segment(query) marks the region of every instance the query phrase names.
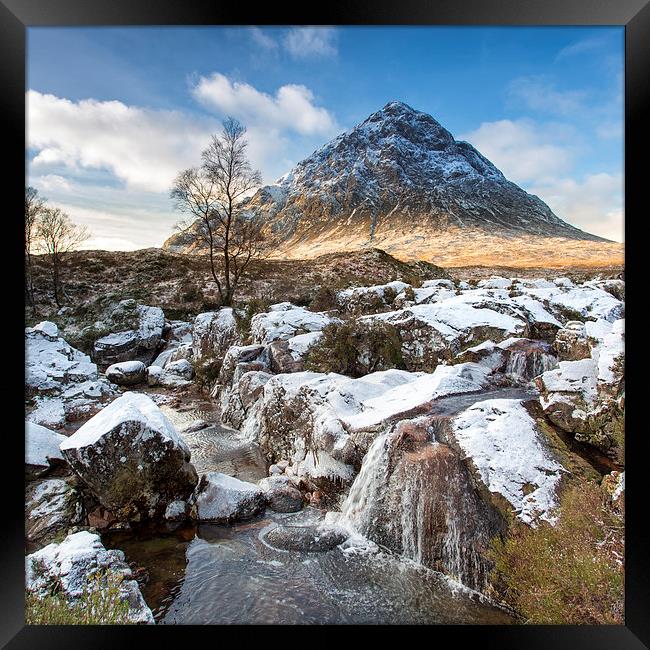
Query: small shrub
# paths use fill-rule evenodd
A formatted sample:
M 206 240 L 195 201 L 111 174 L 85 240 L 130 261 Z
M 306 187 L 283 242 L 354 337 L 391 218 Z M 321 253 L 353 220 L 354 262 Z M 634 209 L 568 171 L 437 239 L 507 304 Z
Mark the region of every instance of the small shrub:
M 177 292 L 178 300 L 181 302 L 193 302 L 203 300 L 203 294 L 199 286 L 194 282 L 187 278 L 180 283 Z
M 623 506 L 615 506 L 602 488 L 592 481 L 567 489 L 558 510 L 558 522 L 553 526 L 543 521 L 534 529 L 520 524 L 515 526 L 508 538 L 494 540 L 491 557 L 495 564 L 493 579 L 496 591 L 530 624 L 622 624 L 624 600 L 624 515 Z
M 383 292 L 383 300 L 386 305 L 392 305 L 394 301 L 398 294 L 392 287 L 386 287 Z
M 406 301 L 407 300 L 413 302 L 416 300 L 416 297 L 414 289 L 412 286 L 410 286 L 406 288 L 404 292 Z
M 250 336 L 250 331 L 251 321 L 254 315 L 268 311 L 269 305 L 264 299 L 258 298 L 252 298 L 245 306 L 243 310 L 234 310 L 234 315 L 238 332 L 242 341 L 246 341 Z
M 401 352 L 401 342 L 394 326 L 380 321 L 356 321 L 334 323 L 324 328 L 322 336 L 310 350 L 305 360 L 305 369 L 319 372 L 334 372 L 354 377 L 359 377 L 376 371 L 394 368 L 404 369 L 404 363 Z
M 309 306 L 310 311 L 317 312 L 327 311 L 337 309 L 336 292 L 332 289 L 328 287 L 322 286 L 317 291 Z
M 128 602 L 122 599 L 120 591 L 121 576 L 112 573 L 102 575 L 98 574 L 89 579 L 82 596 L 70 602 L 55 590 L 42 598 L 27 590 L 26 594 L 25 622 L 30 625 L 113 625 L 128 624 Z

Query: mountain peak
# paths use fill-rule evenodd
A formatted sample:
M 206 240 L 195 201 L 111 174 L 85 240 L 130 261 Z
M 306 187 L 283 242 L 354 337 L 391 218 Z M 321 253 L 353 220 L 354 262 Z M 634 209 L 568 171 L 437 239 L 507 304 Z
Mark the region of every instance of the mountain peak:
M 544 202 L 507 180 L 495 166 L 469 143 L 458 140 L 430 115 L 395 100 L 321 147 L 273 185 L 261 189 L 247 203 L 247 209 L 263 214 L 271 234 L 278 239 L 278 245 L 305 247 L 330 239 L 340 239 L 347 247 L 353 239 L 363 245 L 377 245 L 378 240 L 391 243 L 391 251 L 411 249 L 419 242 L 432 241 L 442 233 L 481 231 L 506 237 L 516 235 L 598 240 L 559 219 Z

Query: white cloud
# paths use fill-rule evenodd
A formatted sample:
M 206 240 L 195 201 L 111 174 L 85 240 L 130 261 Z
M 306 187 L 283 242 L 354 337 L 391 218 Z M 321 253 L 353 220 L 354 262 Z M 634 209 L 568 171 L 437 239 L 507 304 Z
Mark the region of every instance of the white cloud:
M 278 44 L 275 39 L 256 26 L 249 27 L 249 33 L 254 43 L 259 46 L 267 50 L 278 50 Z
M 580 182 L 568 177 L 531 186 L 527 189 L 544 200 L 558 216 L 585 231 L 616 241 L 623 241 L 623 178 L 621 174 L 599 173 L 588 175 Z
M 574 90 L 558 91 L 553 83 L 543 76 L 531 76 L 515 79 L 508 85 L 508 94 L 510 99 L 524 104 L 528 108 L 537 111 L 560 115 L 573 116 L 582 109 L 586 95 L 585 91 Z
M 69 180 L 59 175 L 51 174 L 45 175 L 36 177 L 31 180 L 32 185 L 41 191 L 47 192 L 54 191 L 73 192 L 73 185 Z
M 558 62 L 565 58 L 580 54 L 589 53 L 599 49 L 606 45 L 609 39 L 605 36 L 598 36 L 579 40 L 572 44 L 561 49 L 556 56 L 555 62 Z
M 460 139 L 467 140 L 492 162 L 511 180 L 518 183 L 533 181 L 546 177 L 554 177 L 571 169 L 576 152 L 567 144 L 570 127 L 555 124 L 543 126 L 529 119 L 520 119 L 515 121 L 509 120 L 482 123 L 478 129 L 460 136 Z
M 558 124 L 543 124 L 526 119 L 516 121 L 506 120 L 483 123 L 477 130 L 460 136 L 471 143 L 498 167 L 511 180 L 519 184 L 527 191 L 540 197 L 559 217 L 588 232 L 613 240 L 623 241 L 623 193 L 622 175 L 602 173 L 588 175 L 581 180 L 574 178 L 574 164 L 577 153 L 576 145 L 571 146 L 565 143 L 577 141 L 570 126 Z
M 333 134 L 337 128 L 336 122 L 326 108 L 315 106 L 313 93 L 305 85 L 283 85 L 276 91 L 275 96 L 260 91 L 249 84 L 230 80 L 223 74 L 215 73 L 208 77 L 201 77 L 193 90 L 194 97 L 205 106 L 221 113 L 236 117 L 248 126 L 292 130 L 304 135 L 316 134 L 325 136 Z
M 609 140 L 618 139 L 623 140 L 624 128 L 623 119 L 619 120 L 601 123 L 596 128 L 596 134 L 600 139 Z
M 331 27 L 294 27 L 287 32 L 284 39 L 284 45 L 289 54 L 295 58 L 324 57 L 332 57 L 338 55 L 337 37 L 337 33 L 335 29 Z
M 28 146 L 38 151 L 32 163 L 35 169 L 61 164 L 70 169 L 83 168 L 106 169 L 124 182 L 128 188 L 158 192 L 166 192 L 178 170 L 195 164 L 211 133 L 219 126 L 216 120 L 196 120 L 176 111 L 150 110 L 124 104 L 118 101 L 100 101 L 89 99 L 76 102 L 31 90 L 27 94 Z

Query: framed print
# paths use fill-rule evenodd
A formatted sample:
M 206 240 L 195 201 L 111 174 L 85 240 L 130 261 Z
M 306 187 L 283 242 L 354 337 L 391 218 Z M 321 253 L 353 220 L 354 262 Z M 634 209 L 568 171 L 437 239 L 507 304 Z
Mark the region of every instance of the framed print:
M 265 625 L 388 626 L 426 625 L 494 647 L 646 648 L 650 642 L 642 467 L 645 456 L 636 380 L 644 359 L 641 337 L 634 334 L 641 297 L 640 230 L 648 88 L 648 5 L 641 0 L 595 7 L 587 1 L 378 4 L 292 13 L 281 7 L 260 14 L 224 4 L 1 1 L 8 167 L 24 169 L 25 229 L 8 219 L 12 252 L 23 237 L 24 388 L 8 405 L 18 418 L 13 473 L 25 453 L 24 479 L 9 476 L 4 554 L 3 642 L 10 648 L 117 644 L 125 637 L 209 631 L 211 625 L 236 625 L 243 635 Z M 626 315 L 628 283 L 632 282 L 632 346 Z M 18 390 L 14 362 L 7 361 L 8 390 Z M 18 181 L 8 194 L 18 201 Z

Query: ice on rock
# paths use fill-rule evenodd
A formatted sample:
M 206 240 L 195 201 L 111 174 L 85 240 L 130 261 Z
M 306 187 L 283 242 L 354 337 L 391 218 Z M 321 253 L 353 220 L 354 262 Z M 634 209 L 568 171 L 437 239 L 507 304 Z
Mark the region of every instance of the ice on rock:
M 218 472 L 210 472 L 202 476 L 192 498 L 192 502 L 195 508 L 196 517 L 199 521 L 226 522 L 249 518 L 263 511 L 265 503 L 264 493 L 258 486 Z

